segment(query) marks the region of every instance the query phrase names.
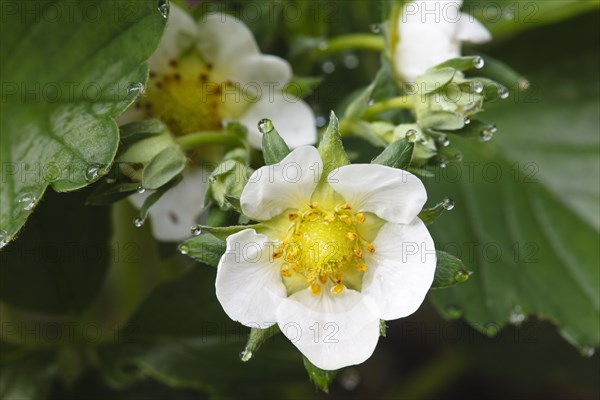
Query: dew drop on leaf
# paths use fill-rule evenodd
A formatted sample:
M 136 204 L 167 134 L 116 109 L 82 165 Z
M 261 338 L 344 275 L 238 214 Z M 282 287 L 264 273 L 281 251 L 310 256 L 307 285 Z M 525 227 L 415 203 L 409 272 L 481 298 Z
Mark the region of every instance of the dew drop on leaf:
M 590 346 L 585 346 L 580 349 L 580 351 L 582 356 L 587 357 L 592 357 L 595 353 L 595 348 Z
M 100 174 L 102 166 L 98 164 L 93 164 L 89 166 L 88 167 L 85 172 L 85 179 L 89 182 L 90 182 L 96 179 Z
M 478 56 L 473 59 L 473 64 L 476 69 L 481 69 L 485 65 L 485 61 L 484 60 L 481 56 Z
M 380 24 L 371 24 L 369 27 L 371 32 L 377 34 L 381 32 L 381 28 Z
M 34 207 L 36 199 L 34 196 L 28 193 L 24 193 L 18 198 L 17 202 L 22 209 L 28 211 L 29 211 Z
M 200 235 L 202 231 L 201 232 L 201 227 L 198 225 L 193 225 L 190 229 L 192 235 L 196 236 Z
M 442 205 L 444 209 L 448 211 L 452 210 L 455 206 L 455 201 L 450 198 L 446 198 L 442 201 Z
M 464 124 L 466 125 L 470 124 L 471 121 L 469 117 L 465 117 L 464 120 Z
M 179 246 L 179 252 L 184 255 L 188 254 L 189 249 L 187 245 L 183 244 Z
M 358 67 L 360 63 L 359 59 L 356 55 L 352 53 L 347 53 L 343 58 L 343 65 L 348 69 L 354 69 Z
M 450 141 L 447 136 L 443 135 L 440 135 L 438 138 L 438 143 L 445 147 L 447 147 L 450 145 Z
M 335 70 L 336 69 L 335 64 L 331 61 L 325 61 L 322 65 L 321 67 L 324 73 L 329 74 L 333 73 Z
M 4 247 L 9 243 L 10 239 L 6 231 L 2 230 L 0 230 L 0 249 Z
M 478 81 L 474 81 L 472 82 L 471 83 L 471 88 L 475 93 L 479 94 L 483 93 L 484 88 L 482 83 Z
M 508 98 L 510 93 L 509 92 L 508 88 L 504 87 L 506 86 L 501 86 L 498 90 L 498 95 L 500 98 L 501 99 L 506 99 Z
M 511 311 L 509 315 L 509 320 L 510 324 L 519 325 L 526 320 L 526 316 L 523 312 L 521 307 L 519 306 L 515 306 Z
M 133 222 L 135 227 L 142 227 L 144 223 L 144 221 L 140 216 L 136 216 L 138 217 L 135 217 Z
M 406 132 L 406 138 L 409 143 L 415 143 L 417 140 L 418 139 L 416 130 L 411 129 Z
M 137 193 L 143 194 L 146 190 L 143 185 L 139 184 L 141 185 L 138 185 L 136 189 Z
M 272 121 L 270 119 L 264 118 L 266 119 L 261 119 L 258 123 L 258 127 L 259 131 L 263 134 L 266 134 L 272 131 L 274 128 Z
M 161 14 L 164 18 L 167 18 L 169 14 L 169 1 L 167 0 L 159 0 L 158 3 L 158 9 Z

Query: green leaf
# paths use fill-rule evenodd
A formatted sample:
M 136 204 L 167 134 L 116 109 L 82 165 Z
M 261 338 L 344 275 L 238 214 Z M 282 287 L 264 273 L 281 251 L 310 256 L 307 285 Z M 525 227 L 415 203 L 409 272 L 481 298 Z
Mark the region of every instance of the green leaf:
M 145 189 L 156 189 L 166 184 L 182 172 L 186 165 L 186 156 L 180 147 L 176 145 L 173 145 L 166 148 L 156 155 L 144 169 L 142 177 L 142 184 Z
M 0 232 L 10 240 L 20 230 L 49 185 L 58 191 L 69 191 L 81 188 L 98 179 L 107 169 L 114 158 L 118 143 L 118 131 L 114 119 L 135 100 L 147 78 L 147 66 L 142 64 L 156 48 L 165 25 L 165 20 L 159 11 L 155 0 L 142 0 L 101 2 L 88 0 L 71 3 L 53 3 L 54 7 L 45 7 L 50 1 L 27 0 L 6 8 L 7 15 L 0 28 L 0 61 L 2 93 L 0 130 L 3 134 L 0 148 L 3 182 L 0 188 Z M 41 15 L 31 19 L 30 10 L 51 13 L 57 9 L 57 16 Z M 21 202 L 22 198 L 34 198 L 35 202 Z M 91 9 L 95 10 L 95 19 L 88 16 Z
M 318 150 L 324 165 L 321 180 L 326 179 L 329 173 L 335 169 L 350 163 L 347 155 L 344 150 L 339 131 L 339 127 L 338 120 L 335 114 L 331 111 L 329 125 L 319 145 Z
M 461 114 L 453 112 L 447 111 L 432 111 L 422 116 L 419 120 L 419 125 L 424 129 L 430 128 L 440 130 L 458 130 L 465 127 L 464 118 Z
M 216 237 L 209 233 L 207 233 L 188 240 L 179 246 L 180 251 L 184 254 L 186 254 L 195 259 L 210 266 L 217 267 L 222 256 L 226 250 L 226 242 L 223 240 Z
M 440 70 L 448 68 L 460 71 L 464 71 L 469 70 L 475 68 L 475 66 L 481 58 L 480 56 L 467 56 L 463 57 L 460 57 L 448 60 L 430 69 L 433 70 Z
M 275 324 L 270 327 L 265 329 L 256 328 L 252 328 L 249 335 L 248 340 L 241 355 L 241 360 L 245 362 L 250 360 L 258 350 L 264 342 L 276 334 L 280 332 L 279 326 Z
M 373 164 L 378 164 L 388 166 L 395 168 L 406 169 L 410 164 L 414 148 L 414 143 L 409 143 L 406 137 L 395 141 L 385 148 L 383 152 L 372 161 Z
M 259 129 L 263 135 L 262 138 L 262 147 L 264 160 L 267 165 L 275 164 L 280 162 L 290 153 L 290 149 L 274 127 L 271 121 L 267 119 L 259 121 L 259 125 L 263 124 L 263 127 Z
M 456 73 L 456 69 L 448 67 L 443 67 L 429 70 L 419 77 L 418 76 L 416 83 L 420 94 L 425 94 L 439 91 L 446 87 L 453 79 Z
M 94 190 L 86 200 L 86 205 L 104 206 L 112 204 L 127 197 L 136 191 L 141 186 L 137 183 L 124 182 L 114 183 L 116 184 L 107 183 L 105 180 L 100 182 L 96 185 Z
M 435 289 L 447 287 L 458 283 L 462 283 L 468 280 L 472 272 L 467 269 L 461 260 L 443 251 L 436 251 L 437 261 L 434 279 L 431 288 Z
M 304 356 L 303 357 L 304 366 L 308 374 L 311 381 L 321 390 L 326 393 L 329 393 L 329 387 L 331 384 L 337 373 L 337 370 L 332 371 L 328 370 L 323 370 L 315 366 Z
M 237 161 L 229 159 L 223 162 L 212 172 L 209 178 L 209 188 L 205 200 L 205 204 L 213 200 L 221 207 L 233 206 L 236 210 L 240 209 L 239 199 L 244 188 L 253 171 L 251 168 Z
M 150 137 L 161 134 L 167 130 L 167 128 L 161 121 L 153 119 L 141 120 L 132 122 L 119 127 L 121 147 L 125 147 L 131 144 Z
M 427 209 L 423 209 L 417 216 L 423 221 L 425 225 L 430 225 L 442 215 L 444 211 L 453 209 L 454 205 L 454 200 L 447 198 L 435 206 Z
M 139 213 L 139 217 L 143 221 L 145 220 L 151 207 L 169 190 L 181 182 L 182 178 L 180 177 L 176 177 L 169 182 L 163 185 L 157 190 L 148 196 L 143 203 Z
M 597 251 L 600 216 L 597 209 L 600 201 L 599 119 L 600 98 L 597 77 L 600 66 L 598 52 L 590 52 L 598 36 L 597 15 L 592 15 L 555 27 L 531 32 L 499 49 L 499 54 L 515 55 L 530 54 L 532 48 L 542 48 L 549 43 L 559 43 L 551 54 L 538 55 L 535 63 L 522 70 L 532 81 L 532 91 L 487 113 L 499 124 L 499 131 L 491 142 L 485 143 L 455 138 L 455 144 L 463 151 L 465 162 L 458 179 L 436 176 L 440 183 L 428 185 L 429 196 L 450 196 L 457 201 L 455 210 L 432 227 L 433 235 L 440 242 L 439 249 L 451 252 L 466 262 L 476 274 L 466 284 L 431 293 L 434 303 L 444 315 L 451 309 L 459 309 L 470 324 L 480 329 L 490 322 L 501 326 L 510 321 L 515 310 L 553 321 L 566 339 L 580 348 L 594 348 L 600 343 L 600 284 L 599 255 Z M 565 31 L 573 40 L 565 39 Z

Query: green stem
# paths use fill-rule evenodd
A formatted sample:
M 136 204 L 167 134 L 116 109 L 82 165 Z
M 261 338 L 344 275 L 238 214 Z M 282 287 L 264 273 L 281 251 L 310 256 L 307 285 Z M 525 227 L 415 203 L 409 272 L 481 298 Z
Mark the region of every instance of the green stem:
M 235 135 L 221 131 L 201 131 L 188 134 L 184 136 L 177 137 L 175 140 L 181 147 L 187 150 L 209 144 L 219 144 L 230 145 L 234 146 L 242 143 L 239 137 Z
M 385 45 L 383 37 L 377 35 L 362 33 L 357 34 L 350 34 L 337 36 L 329 40 L 326 47 L 319 49 L 318 56 L 323 56 L 338 52 L 341 52 L 349 50 L 370 50 L 379 52 L 385 50 Z
M 413 101 L 411 97 L 407 96 L 400 96 L 379 102 L 378 102 L 367 108 L 364 112 L 362 116 L 363 119 L 368 119 L 373 117 L 385 111 L 396 109 L 411 109 L 413 106 Z

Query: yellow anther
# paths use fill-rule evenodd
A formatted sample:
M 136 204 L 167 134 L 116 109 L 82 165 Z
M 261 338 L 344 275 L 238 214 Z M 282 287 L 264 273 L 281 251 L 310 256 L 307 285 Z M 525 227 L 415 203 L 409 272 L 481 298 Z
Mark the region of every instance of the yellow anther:
M 334 281 L 338 284 L 341 283 L 343 279 L 343 275 L 341 273 L 337 273 L 336 272 L 335 277 Z
M 320 216 L 317 213 L 313 212 L 309 212 L 303 217 L 306 219 L 310 221 L 315 221 Z
M 371 253 L 374 253 L 375 251 L 375 249 L 373 245 L 369 243 L 366 243 L 365 246 L 367 250 Z
M 363 263 L 361 263 L 356 267 L 356 271 L 361 272 L 367 271 L 368 267 L 367 264 Z
M 336 216 L 330 215 L 326 215 L 323 219 L 326 221 L 330 222 L 334 222 L 336 218 L 334 217 Z
M 344 285 L 341 283 L 335 284 L 337 285 L 332 286 L 330 290 L 332 294 L 337 295 L 341 294 L 342 293 L 344 289 Z
M 357 213 L 355 216 L 358 223 L 364 223 L 366 219 L 365 215 L 362 213 Z
M 307 282 L 310 283 L 314 283 L 317 279 L 316 275 L 312 274 L 309 274 L 307 277 Z
M 311 203 L 309 204 L 309 208 L 314 209 L 318 208 L 318 203 L 316 202 Z
M 343 204 L 340 208 L 345 210 L 349 210 L 353 208 L 348 204 Z
M 325 284 L 327 281 L 327 276 L 323 275 L 319 275 L 318 280 L 323 284 Z
M 363 256 L 363 254 L 361 250 L 357 248 L 358 249 L 354 249 L 354 253 L 357 258 L 362 258 Z
M 280 258 L 283 254 L 283 250 L 280 248 L 279 248 L 275 250 L 272 255 L 274 259 Z
M 356 234 L 352 232 L 348 232 L 346 235 L 347 238 L 352 241 L 356 240 L 357 236 Z
M 284 265 L 281 269 L 281 275 L 284 277 L 291 277 L 292 275 L 292 273 L 287 265 Z
M 302 236 L 303 232 L 299 230 L 296 230 L 295 235 L 298 236 Z
M 339 218 L 340 220 L 348 225 L 350 225 L 352 224 L 352 220 L 348 215 L 342 214 L 344 215 L 340 215 Z
M 297 246 L 295 245 L 291 245 L 286 248 L 286 251 L 285 260 L 289 262 L 292 262 L 297 260 L 299 254 L 299 250 Z
M 295 220 L 296 218 L 297 220 L 298 214 L 298 213 L 293 212 L 288 214 L 288 219 L 291 221 Z
M 291 265 L 293 269 L 297 272 L 302 272 L 303 270 L 300 264 L 298 263 L 292 263 Z
M 309 287 L 310 292 L 315 296 L 320 294 L 321 292 L 321 286 L 315 283 L 312 283 Z

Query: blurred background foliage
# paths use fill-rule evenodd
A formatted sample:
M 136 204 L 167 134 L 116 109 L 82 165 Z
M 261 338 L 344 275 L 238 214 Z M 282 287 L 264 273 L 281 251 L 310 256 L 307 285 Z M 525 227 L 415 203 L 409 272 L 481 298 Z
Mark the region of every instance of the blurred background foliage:
M 593 350 L 599 331 L 597 293 L 584 293 L 598 287 L 598 244 L 599 20 L 598 1 L 465 1 L 465 5 L 493 32 L 495 41 L 477 50 L 511 65 L 531 82 L 531 90 L 487 111 L 485 117 L 497 123 L 499 132 L 491 143 L 459 142 L 466 161 L 497 162 L 506 176 L 513 178 L 515 161 L 518 174 L 534 173 L 535 181 L 508 178 L 496 183 L 479 178 L 450 183 L 448 173 L 440 170 L 427 182 L 431 203 L 450 195 L 457 205 L 432 226 L 433 238 L 443 246 L 450 246 L 476 274 L 463 286 L 435 291 L 417 313 L 405 319 L 388 322 L 387 338 L 382 338 L 373 356 L 365 364 L 340 370 L 327 395 L 317 390 L 304 373 L 301 356 L 281 334 L 272 339 L 246 364 L 238 359 L 249 330 L 228 320 L 214 296 L 215 269 L 194 262 L 177 252 L 174 244 L 155 243 L 147 226 L 136 228 L 131 223 L 137 212 L 125 201 L 108 208 L 83 206 L 89 190 L 60 195 L 49 191 L 16 242 L 0 253 L 0 299 L 1 331 L 0 398 L 5 399 L 203 399 L 207 398 L 306 399 L 441 399 L 445 398 L 534 399 L 597 399 L 600 395 L 600 358 Z M 370 83 L 380 66 L 380 54 L 357 50 L 326 55 L 315 50 L 321 40 L 341 34 L 377 32 L 387 7 L 383 1 L 192 2 L 196 14 L 212 10 L 231 12 L 249 24 L 263 51 L 290 59 L 298 76 L 323 78 L 307 99 L 324 122 L 329 110 L 338 108 L 350 94 Z M 357 138 L 345 142 L 350 155 L 357 161 L 368 161 L 380 151 Z M 498 243 L 505 252 L 498 262 L 469 251 L 467 244 Z M 573 264 L 595 280 L 587 285 L 573 277 Z M 535 246 L 514 252 L 513 243 Z M 530 293 L 544 294 L 546 302 Z M 527 170 L 529 161 L 538 169 Z

